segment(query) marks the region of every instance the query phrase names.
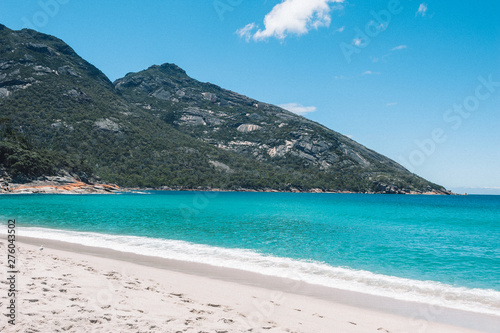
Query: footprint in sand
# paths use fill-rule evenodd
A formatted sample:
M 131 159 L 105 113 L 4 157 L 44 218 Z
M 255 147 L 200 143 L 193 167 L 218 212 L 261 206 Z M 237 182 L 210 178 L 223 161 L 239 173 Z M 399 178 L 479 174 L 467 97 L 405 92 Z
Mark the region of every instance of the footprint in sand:
M 189 311 L 192 313 L 199 314 L 213 314 L 213 312 L 211 311 L 199 310 L 197 309 L 193 309 Z
M 216 304 L 208 303 L 207 306 L 216 308 L 220 308 L 221 306 L 220 304 Z M 225 309 L 224 311 L 226 311 Z

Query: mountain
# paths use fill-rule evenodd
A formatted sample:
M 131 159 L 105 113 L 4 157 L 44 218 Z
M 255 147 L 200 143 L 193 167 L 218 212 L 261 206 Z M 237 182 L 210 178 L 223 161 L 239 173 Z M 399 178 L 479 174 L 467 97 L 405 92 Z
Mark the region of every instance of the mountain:
M 411 173 L 395 162 L 326 127 L 273 105 L 263 103 L 209 83 L 203 83 L 189 77 L 184 70 L 172 64 L 156 65 L 138 73 L 130 73 L 113 83 L 99 70 L 76 54 L 73 49 L 58 38 L 26 29 L 14 31 L 0 25 L 0 170 L 5 178 L 22 181 L 68 172 L 84 182 L 104 181 L 130 187 L 213 188 L 227 189 L 344 191 L 390 193 L 431 192 L 444 193 L 445 189 Z

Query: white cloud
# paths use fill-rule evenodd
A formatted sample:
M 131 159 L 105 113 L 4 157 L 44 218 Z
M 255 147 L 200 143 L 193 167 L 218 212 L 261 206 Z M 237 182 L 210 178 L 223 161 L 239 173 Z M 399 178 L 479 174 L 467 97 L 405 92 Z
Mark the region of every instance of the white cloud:
M 426 14 L 428 8 L 426 3 L 421 3 L 415 15 L 416 16 L 420 16 L 424 17 Z
M 398 104 L 397 102 L 389 102 L 391 103 L 387 103 L 386 106 L 389 107 L 394 106 Z
M 335 32 L 339 32 L 340 33 L 344 31 L 345 30 L 345 26 L 343 26 L 335 30 Z
M 286 103 L 288 104 L 284 104 L 278 105 L 278 106 L 291 112 L 299 115 L 303 115 L 316 111 L 317 108 L 314 106 L 304 106 L 300 104 L 296 103 Z
M 336 80 L 350 80 L 362 77 L 368 75 L 379 75 L 382 73 L 380 72 L 376 72 L 369 70 L 366 71 L 359 74 L 351 75 L 347 76 L 343 75 L 335 75 L 333 78 Z
M 403 50 L 407 48 L 407 45 L 399 45 L 390 49 L 390 52 L 387 53 L 381 56 L 373 57 L 375 56 L 370 56 L 370 59 L 373 63 L 384 62 L 391 56 L 391 52 Z
M 353 39 L 352 44 L 356 46 L 360 46 L 363 42 L 363 40 L 359 38 L 355 38 L 357 39 Z
M 245 38 L 245 39 L 248 43 L 252 36 L 252 30 L 256 27 L 255 23 L 252 23 L 248 24 L 244 27 L 236 31 L 236 34 L 238 34 L 240 38 Z
M 400 46 L 393 47 L 391 50 L 391 51 L 402 50 L 407 48 L 407 45 L 398 45 Z
M 320 27 L 328 27 L 331 22 L 331 3 L 340 3 L 344 0 L 284 0 L 278 4 L 265 16 L 264 21 L 265 29 L 261 30 L 255 23 L 251 23 L 236 31 L 237 34 L 248 41 L 252 38 L 256 41 L 266 40 L 272 36 L 283 41 L 289 34 L 302 35 L 307 33 L 312 29 L 317 29 Z
M 379 72 L 375 72 L 368 70 L 366 71 L 361 74 L 362 76 L 369 75 L 378 75 L 381 73 Z

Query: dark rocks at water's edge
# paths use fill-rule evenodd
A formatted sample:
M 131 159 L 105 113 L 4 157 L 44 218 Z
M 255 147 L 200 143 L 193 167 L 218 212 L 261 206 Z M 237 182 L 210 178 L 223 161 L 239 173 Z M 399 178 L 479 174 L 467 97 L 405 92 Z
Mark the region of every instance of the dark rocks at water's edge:
M 71 192 L 108 191 L 106 184 L 117 184 L 122 188 L 194 190 L 255 191 L 414 194 L 450 194 L 444 188 L 413 174 L 394 161 L 320 124 L 271 104 L 261 102 L 215 85 L 198 81 L 188 76 L 184 70 L 173 64 L 156 65 L 112 82 L 98 69 L 77 55 L 72 48 L 58 38 L 26 29 L 16 31 L 0 26 L 0 169 L 15 177 L 5 182 L 0 191 L 7 192 L 7 188 L 26 192 L 67 191 Z M 62 173 L 72 175 L 74 187 L 57 182 Z M 104 185 L 97 185 L 92 179 L 98 179 Z
M 314 193 L 337 194 L 393 194 L 416 195 L 461 195 L 450 191 L 444 190 L 444 191 L 429 189 L 429 191 L 422 192 L 387 189 L 383 191 L 375 192 L 365 192 L 341 191 L 327 191 L 317 188 L 316 189 L 302 190 L 295 188 L 291 188 L 284 190 L 277 190 L 269 188 L 257 189 L 251 189 L 241 188 L 230 190 L 221 188 L 203 187 L 190 188 L 186 187 L 172 187 L 165 186 L 158 188 L 139 188 L 135 187 L 129 188 L 121 188 L 120 192 L 133 192 L 156 191 L 173 191 L 177 192 L 181 191 L 190 192 L 243 192 L 266 193 Z
M 22 181 L 21 183 L 19 179 L 14 180 L 4 173 L 0 179 L 0 194 L 110 194 L 120 192 L 122 191 L 119 186 L 112 184 L 83 182 L 78 178 L 65 172 L 64 172 L 57 176 L 46 176 Z
M 103 183 L 97 180 L 89 181 L 87 178 L 84 182 L 76 175 L 72 175 L 66 172 L 62 171 L 56 176 L 46 176 L 30 179 L 13 179 L 3 172 L 0 177 L 0 194 L 112 194 L 117 193 L 153 191 L 181 191 L 204 192 L 250 192 L 273 193 L 283 192 L 294 193 L 330 193 L 351 194 L 359 192 L 345 191 L 326 191 L 322 189 L 316 188 L 304 190 L 292 187 L 279 191 L 271 188 L 256 189 L 240 188 L 229 190 L 221 188 L 206 187 L 200 186 L 195 188 L 191 188 L 182 186 L 174 187 L 163 186 L 158 188 L 149 187 L 145 188 L 134 187 L 122 188 L 115 184 Z M 457 195 L 450 191 L 444 191 L 434 190 L 430 188 L 425 192 L 416 192 L 401 190 L 388 185 L 380 184 L 384 187 L 375 192 L 364 192 L 367 194 L 400 194 L 415 195 L 419 194 L 424 195 Z
M 456 193 L 443 189 L 435 189 L 429 186 L 423 192 L 417 191 L 410 191 L 403 189 L 399 189 L 397 186 L 384 184 L 378 184 L 378 187 L 374 193 L 387 194 L 415 194 L 438 195 L 456 195 Z

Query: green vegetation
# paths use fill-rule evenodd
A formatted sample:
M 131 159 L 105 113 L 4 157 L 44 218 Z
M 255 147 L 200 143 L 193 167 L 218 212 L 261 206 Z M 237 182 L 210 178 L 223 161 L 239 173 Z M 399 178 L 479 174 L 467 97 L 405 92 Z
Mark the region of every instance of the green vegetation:
M 52 151 L 42 147 L 35 147 L 26 136 L 13 128 L 10 119 L 4 117 L 0 119 L 0 167 L 19 181 L 32 179 L 38 177 L 56 175 L 58 170 L 65 169 L 79 176 L 84 179 L 93 173 L 83 160 L 70 159 L 56 151 Z

